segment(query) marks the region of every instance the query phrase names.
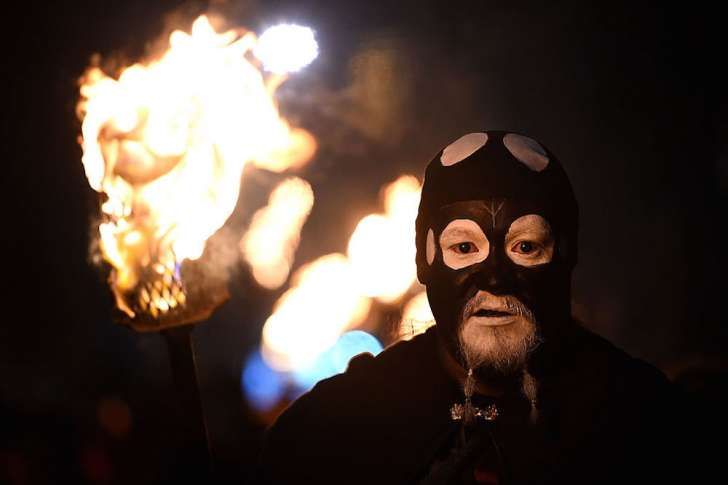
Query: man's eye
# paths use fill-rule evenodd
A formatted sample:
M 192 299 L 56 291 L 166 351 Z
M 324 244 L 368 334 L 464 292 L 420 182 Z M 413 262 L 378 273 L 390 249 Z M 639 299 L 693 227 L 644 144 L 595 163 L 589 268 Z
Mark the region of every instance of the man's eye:
M 471 242 L 461 242 L 450 247 L 457 253 L 462 254 L 467 254 L 479 251 L 478 250 L 477 247 Z
M 540 247 L 537 244 L 529 241 L 518 241 L 512 248 L 513 252 L 526 255 L 530 255 L 536 253 Z

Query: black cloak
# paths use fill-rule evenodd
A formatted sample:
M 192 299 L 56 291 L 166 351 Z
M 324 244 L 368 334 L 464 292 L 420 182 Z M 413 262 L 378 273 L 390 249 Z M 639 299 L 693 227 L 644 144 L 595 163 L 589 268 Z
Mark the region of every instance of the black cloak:
M 501 415 L 494 421 L 479 424 L 491 445 L 477 449 L 474 455 L 497 454 L 501 484 L 677 483 L 682 476 L 681 450 L 687 447 L 681 436 L 680 398 L 665 376 L 644 361 L 633 358 L 573 321 L 562 335 L 558 348 L 541 354 L 543 373 L 539 377 L 539 418 L 535 424 L 529 419 L 530 404 L 518 393 L 507 393 L 496 399 L 474 396 L 483 403 L 489 400 L 497 405 Z M 450 407 L 463 401 L 463 391 L 440 363 L 437 350 L 437 326 L 409 341 L 397 343 L 375 357 L 365 354 L 353 358 L 346 372 L 322 381 L 291 405 L 269 429 L 261 457 L 260 475 L 264 483 L 361 484 L 479 483 L 472 478 L 472 458 L 465 457 L 457 467 L 435 480 L 437 465 L 448 452 L 462 425 L 451 418 Z

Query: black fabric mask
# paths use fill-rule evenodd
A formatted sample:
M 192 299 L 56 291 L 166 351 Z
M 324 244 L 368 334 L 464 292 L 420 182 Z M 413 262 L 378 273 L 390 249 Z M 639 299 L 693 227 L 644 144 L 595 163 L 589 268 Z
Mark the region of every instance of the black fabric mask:
M 453 355 L 457 357 L 457 330 L 465 303 L 481 289 L 496 295 L 510 295 L 516 297 L 532 311 L 544 339 L 558 331 L 559 323 L 570 319 L 570 275 L 576 260 L 578 210 L 569 180 L 555 156 L 538 142 L 518 134 L 495 131 L 464 136 L 440 152 L 428 165 L 416 224 L 417 264 L 419 281 L 427 286 L 428 298 L 440 332 Z M 447 238 L 453 225 L 443 237 L 443 232 L 452 222 L 458 220 L 476 232 L 482 231 L 487 251 L 474 261 L 461 254 L 469 251 L 466 246 L 449 250 L 441 246 L 441 237 Z M 544 261 L 532 257 L 539 248 L 534 248 L 532 237 L 519 238 L 517 229 L 525 222 L 540 221 L 541 233 L 548 232 L 552 251 Z

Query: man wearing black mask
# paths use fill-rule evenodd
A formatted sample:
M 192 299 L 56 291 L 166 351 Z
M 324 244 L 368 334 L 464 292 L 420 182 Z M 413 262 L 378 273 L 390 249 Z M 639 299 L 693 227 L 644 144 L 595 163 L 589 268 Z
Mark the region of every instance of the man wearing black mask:
M 424 284 L 437 325 L 410 341 L 396 344 L 375 357 L 355 357 L 346 373 L 323 381 L 287 409 L 269 431 L 262 457 L 262 478 L 271 483 L 370 483 L 477 484 L 664 483 L 677 480 L 681 442 L 679 404 L 668 380 L 648 364 L 632 358 L 579 325 L 571 316 L 571 274 L 577 258 L 578 209 L 569 180 L 555 156 L 535 140 L 516 133 L 492 131 L 467 134 L 440 151 L 427 167 L 416 227 L 418 279 Z

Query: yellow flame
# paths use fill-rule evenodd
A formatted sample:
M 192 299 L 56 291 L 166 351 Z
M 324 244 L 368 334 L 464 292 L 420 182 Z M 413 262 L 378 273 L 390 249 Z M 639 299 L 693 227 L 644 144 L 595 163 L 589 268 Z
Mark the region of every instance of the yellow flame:
M 361 323 L 367 316 L 371 301 L 359 294 L 349 263 L 344 255 L 335 253 L 323 257 L 303 267 L 294 275 L 292 287 L 278 300 L 273 313 L 266 321 L 263 330 L 262 350 L 264 358 L 273 367 L 283 372 L 303 368 L 311 364 L 319 354 L 331 346 L 343 332 Z
M 314 195 L 310 185 L 304 180 L 297 178 L 290 178 L 280 183 L 270 195 L 268 205 L 255 213 L 250 228 L 239 244 L 244 257 L 251 266 L 254 278 L 263 288 L 274 289 L 280 287 L 287 279 L 299 241 L 301 229 L 313 205 Z
M 403 309 L 402 318 L 399 335 L 401 340 L 408 340 L 419 334 L 423 333 L 436 323 L 430 307 L 426 292 L 422 291 L 409 300 Z
M 207 240 L 229 217 L 237 202 L 243 168 L 248 161 L 279 170 L 302 164 L 314 154 L 315 140 L 301 129 L 292 130 L 278 112 L 270 82 L 281 83 L 280 78 L 266 80 L 250 57 L 257 40 L 253 33 L 240 30 L 217 33 L 204 15 L 192 24 L 191 34 L 175 30 L 169 37 L 169 48 L 157 59 L 127 67 L 116 80 L 96 67 L 89 68 L 81 80 L 79 111 L 82 121 L 83 164 L 90 186 L 107 197 L 101 208 L 105 220 L 99 227 L 103 257 L 113 266 L 112 283 L 119 303 L 125 299 L 124 294 L 137 286 L 147 267 L 162 259 L 168 269 L 184 259 L 196 259 L 201 256 Z M 135 312 L 123 303 L 119 306 L 133 317 Z M 165 304 L 155 306 L 164 312 Z
M 374 214 L 364 217 L 357 226 L 349 242 L 348 249 L 348 256 L 363 294 L 377 298 L 384 302 L 395 302 L 410 288 L 416 277 L 415 254 L 416 250 L 414 241 L 415 223 L 421 188 L 416 178 L 411 176 L 402 176 L 384 189 L 386 214 Z

